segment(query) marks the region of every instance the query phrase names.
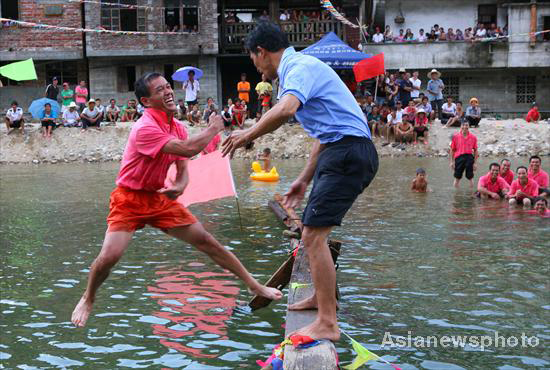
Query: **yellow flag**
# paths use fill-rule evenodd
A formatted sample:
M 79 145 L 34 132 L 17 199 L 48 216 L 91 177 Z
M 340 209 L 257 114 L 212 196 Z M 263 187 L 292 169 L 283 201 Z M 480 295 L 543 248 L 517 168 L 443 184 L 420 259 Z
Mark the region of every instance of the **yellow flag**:
M 350 337 L 354 351 L 356 352 L 357 356 L 351 364 L 344 367 L 343 368 L 347 370 L 355 370 L 357 369 L 367 362 L 371 360 L 378 360 L 379 356 L 369 351 L 359 343 Z
M 305 283 L 297 283 L 295 282 L 291 284 L 291 288 L 293 289 L 297 289 L 307 287 L 311 284 Z

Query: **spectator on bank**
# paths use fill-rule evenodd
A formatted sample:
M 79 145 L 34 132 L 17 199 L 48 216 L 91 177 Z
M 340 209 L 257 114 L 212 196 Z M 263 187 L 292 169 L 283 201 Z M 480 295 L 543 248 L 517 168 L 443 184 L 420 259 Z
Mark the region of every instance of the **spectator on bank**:
M 464 41 L 464 37 L 463 32 L 459 29 L 457 29 L 455 35 L 455 40 L 458 41 Z
M 455 117 L 457 109 L 456 110 L 456 105 L 453 101 L 452 97 L 448 96 L 447 98 L 447 102 L 442 105 L 441 124 L 446 125 L 450 119 Z
M 404 119 L 401 123 L 397 124 L 394 129 L 395 131 L 395 141 L 402 144 L 402 148 L 404 147 L 403 144 L 410 143 L 414 142 L 414 130 L 413 126 L 408 120 Z
M 505 180 L 510 186 L 513 181 L 514 179 L 514 172 L 510 170 L 511 164 L 510 160 L 506 159 L 502 159 L 500 165 L 500 169 L 499 176 Z
M 421 105 L 420 103 L 417 107 L 417 111 L 418 110 L 422 109 L 425 113 L 429 123 L 431 123 L 435 118 L 435 114 L 430 103 L 429 104 L 428 97 L 424 95 L 421 99 Z
M 267 11 L 268 10 L 263 10 L 262 13 L 258 19 L 261 22 L 266 22 L 270 20 L 270 17 Z
M 487 35 L 487 31 L 482 23 L 478 23 L 477 29 L 475 33 L 475 39 L 481 39 L 486 37 Z
M 456 33 L 453 30 L 453 28 L 448 28 L 447 35 L 448 42 L 449 41 L 456 41 L 457 39 Z
M 25 132 L 24 131 L 24 127 L 23 108 L 19 107 L 17 101 L 12 101 L 11 106 L 7 111 L 5 117 L 5 121 L 7 130 L 7 134 L 9 134 L 18 128 L 21 133 Z
M 389 83 L 386 84 L 386 95 L 388 100 L 388 104 L 392 107 L 395 106 L 395 102 L 396 102 L 399 90 L 399 86 L 398 85 L 394 74 L 390 74 L 389 77 Z
M 112 123 L 116 123 L 116 122 L 119 118 L 120 113 L 120 109 L 116 104 L 116 100 L 111 98 L 109 106 L 106 108 L 105 113 L 106 111 L 106 115 L 105 117 L 108 122 Z
M 456 104 L 456 111 L 455 115 L 448 120 L 446 126 L 447 128 L 452 127 L 460 127 L 461 124 L 464 119 L 464 112 L 465 114 L 463 107 L 462 102 L 458 101 Z
M 39 117 L 41 121 L 41 125 L 44 138 L 50 138 L 53 129 L 56 125 L 55 121 L 57 117 L 54 111 L 52 111 L 50 102 L 44 105 L 44 110 L 40 113 Z
M 527 115 L 525 119 L 528 123 L 532 122 L 533 123 L 538 123 L 538 122 L 540 119 L 540 113 L 538 110 L 538 106 L 536 102 L 533 102 L 532 104 L 532 108 L 529 110 Z
M 422 137 L 425 145 L 429 144 L 428 143 L 428 130 L 429 132 L 428 123 L 428 118 L 425 111 L 423 109 L 419 109 L 416 111 L 416 115 L 414 123 L 414 143 L 416 143 L 419 137 Z
M 44 96 L 49 99 L 56 101 L 59 93 L 58 81 L 57 77 L 53 77 L 52 79 L 52 83 L 48 85 L 47 85 Z
M 229 107 L 226 105 L 225 105 L 221 114 L 222 118 L 224 122 L 224 127 L 227 129 L 231 127 L 232 121 L 232 116 L 230 112 L 229 111 Z
M 511 206 L 516 205 L 522 205 L 526 208 L 530 208 L 533 202 L 533 198 L 537 197 L 539 191 L 537 182 L 533 180 L 528 178 L 528 172 L 527 168 L 523 166 L 519 166 L 516 171 L 517 179 L 512 182 L 509 193 L 508 192 L 507 197 Z
M 188 110 L 191 110 L 193 106 L 198 103 L 198 95 L 200 90 L 200 86 L 199 81 L 194 79 L 195 73 L 192 69 L 188 73 L 188 80 L 184 82 L 183 87 L 185 91 L 185 98 Z
M 244 100 L 240 100 L 238 98 L 233 106 L 232 112 L 233 120 L 233 125 L 234 125 L 240 128 L 244 125 L 246 106 Z
M 468 108 L 466 109 L 465 118 L 467 120 L 471 127 L 478 127 L 481 117 L 481 109 L 479 106 L 479 102 L 477 98 L 474 97 L 470 99 L 470 104 Z
M 100 125 L 105 118 L 105 113 L 106 109 L 105 106 L 102 105 L 101 99 L 97 98 L 95 99 L 96 103 L 96 110 L 97 108 L 100 113 L 100 117 L 98 121 Z
M 413 100 L 409 100 L 409 104 L 405 107 L 403 117 L 404 119 L 414 125 L 415 120 L 416 116 L 416 112 L 417 110 Z
M 88 98 L 88 90 L 86 86 L 86 83 L 83 79 L 75 89 L 76 99 L 75 98 L 76 103 L 79 107 L 79 111 L 81 114 L 86 107 L 86 102 Z
M 372 38 L 372 41 L 375 43 L 383 43 L 384 41 L 384 34 L 382 34 L 379 27 L 376 27 L 376 31 Z
M 497 27 L 495 23 L 492 23 L 490 27 L 487 29 L 486 33 L 486 37 L 492 38 L 493 37 L 497 37 L 499 36 L 499 32 Z
M 432 28 L 432 30 L 434 33 L 436 37 L 436 39 L 438 39 L 441 31 L 441 29 L 438 24 L 435 24 Z
M 403 42 L 405 40 L 405 36 L 404 31 L 405 30 L 401 29 L 400 28 L 399 33 L 397 36 L 395 36 L 393 41 L 396 42 Z
M 463 122 L 459 132 L 453 135 L 450 148 L 450 166 L 454 171 L 454 187 L 458 188 L 460 181 L 465 171 L 466 178 L 470 183 L 470 188 L 473 189 L 474 185 L 473 181 L 474 173 L 476 169 L 476 163 L 478 156 L 478 152 L 477 137 L 470 132 L 468 122 Z
M 249 82 L 247 81 L 246 80 L 247 76 L 245 72 L 241 74 L 241 79 L 238 83 L 237 86 L 238 94 L 238 98 L 241 100 L 245 100 L 246 104 L 250 102 L 250 98 L 249 95 L 251 87 Z
M 432 69 L 428 74 L 428 78 L 430 78 L 427 85 L 427 95 L 430 102 L 432 106 L 432 111 L 437 111 L 438 118 L 441 120 L 442 107 L 443 103 L 443 90 L 445 86 L 442 80 L 440 79 L 441 73 L 435 69 Z
M 384 38 L 385 42 L 392 42 L 393 40 L 393 33 L 389 25 L 386 25 L 384 34 Z
M 189 111 L 188 109 L 187 120 L 189 121 L 189 125 L 192 126 L 198 126 L 200 125 L 201 115 L 198 104 L 195 104 Z
M 375 103 L 380 106 L 382 106 L 385 102 L 386 104 L 386 87 L 385 76 L 386 75 L 382 74 L 377 77 L 377 85 L 375 85 L 376 92 L 376 96 Z
M 432 29 L 427 36 L 427 40 L 430 41 L 437 41 L 438 39 L 438 35 L 434 32 L 436 31 Z
M 440 32 L 438 37 L 438 41 L 447 41 L 447 35 L 444 30 L 442 26 L 440 29 Z
M 539 190 L 538 196 L 539 195 L 547 197 L 550 196 L 550 182 L 548 173 L 541 169 L 541 165 L 542 159 L 538 156 L 535 155 L 530 157 L 529 162 L 528 174 L 528 178 L 534 180 L 538 184 Z
M 267 81 L 267 77 L 262 73 L 262 81 L 257 84 L 255 90 L 258 96 L 258 106 L 262 108 L 258 110 L 260 116 L 269 110 L 271 106 L 271 99 L 273 88 L 271 84 Z
M 419 31 L 419 35 L 417 39 L 418 42 L 425 42 L 427 41 L 427 37 L 423 28 L 422 27 Z
M 62 123 L 64 127 L 75 127 L 79 124 L 80 116 L 80 115 L 77 110 L 77 106 L 75 102 L 74 101 L 69 104 L 68 109 L 63 112 L 62 117 Z
M 366 117 L 367 119 L 367 123 L 371 132 L 372 132 L 374 136 L 376 136 L 380 137 L 380 134 L 377 129 L 379 126 L 381 122 L 381 116 L 379 112 L 379 108 L 377 105 L 373 105 L 375 106 L 372 106 L 372 110 L 368 113 Z
M 122 108 L 122 115 L 121 122 L 132 122 L 137 120 L 137 109 L 136 100 L 134 99 L 129 99 L 128 101 L 128 105 Z
M 100 121 L 100 114 L 99 110 L 95 107 L 95 100 L 91 99 L 88 102 L 87 107 L 82 111 L 81 115 L 82 127 L 82 131 L 86 131 L 89 126 L 95 126 L 99 131 L 100 127 L 99 125 Z
M 73 90 L 69 88 L 69 84 L 65 81 L 62 85 L 61 95 L 62 101 L 62 112 L 66 111 L 71 103 L 74 102 L 74 92 Z
M 208 119 L 212 113 L 216 113 L 218 112 L 218 108 L 214 101 L 212 97 L 207 97 L 207 102 L 203 111 L 203 121 L 208 122 Z
M 407 28 L 406 32 L 405 33 L 405 41 L 413 41 L 415 40 L 414 35 L 410 28 Z
M 473 32 L 471 27 L 467 28 L 466 27 L 464 34 L 464 39 L 465 41 L 469 41 L 473 40 L 474 36 Z
M 412 100 L 419 98 L 421 86 L 421 81 L 418 77 L 419 74 L 418 71 L 414 71 L 411 78 L 409 78 L 409 82 L 410 81 L 412 86 L 411 87 L 412 89 L 410 93 L 410 96 Z
M 183 99 L 179 99 L 178 101 L 177 108 L 177 119 L 181 120 L 185 120 L 187 116 L 187 109 L 186 107 Z

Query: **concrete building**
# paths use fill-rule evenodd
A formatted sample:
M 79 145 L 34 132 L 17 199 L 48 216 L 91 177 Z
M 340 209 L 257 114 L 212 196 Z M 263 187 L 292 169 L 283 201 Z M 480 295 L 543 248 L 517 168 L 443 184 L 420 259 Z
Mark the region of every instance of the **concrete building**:
M 79 79 L 87 79 L 87 69 L 84 57 L 84 46 L 83 37 L 81 33 L 24 27 L 13 24 L 3 23 L 0 29 L 0 66 L 16 61 L 30 58 L 34 59 L 37 72 L 38 80 L 19 82 L 2 78 L 4 87 L 0 89 L 0 108 L 8 107 L 12 99 L 17 99 L 22 106 L 27 106 L 33 100 L 44 95 L 46 85 L 51 82 L 52 77 L 56 76 L 64 81 L 68 81 L 72 84 L 76 84 Z M 1 4 L 1 17 L 35 23 L 54 24 L 67 27 L 80 27 L 82 18 L 81 5 L 77 3 L 40 1 L 30 0 L 3 0 Z
M 506 27 L 509 35 L 514 35 L 506 40 L 483 42 L 446 41 L 423 43 L 391 43 L 367 45 L 366 51 L 373 54 L 384 52 L 386 69 L 393 70 L 403 67 L 410 70 L 419 70 L 423 80 L 427 81 L 426 73 L 433 68 L 440 70 L 447 88 L 445 93 L 466 102 L 473 96 L 478 97 L 484 111 L 495 113 L 501 116 L 514 116 L 520 112 L 525 113 L 534 100 L 542 111 L 550 111 L 550 41 L 548 36 L 529 37 L 528 32 L 550 29 L 550 1 L 510 2 L 491 0 L 470 0 L 456 1 L 424 0 L 412 1 L 386 0 L 383 7 L 377 6 L 376 11 L 384 13 L 384 26 L 389 25 L 395 34 L 400 30 L 410 28 L 416 36 L 421 27 L 428 33 L 434 24 L 444 27 L 463 30 L 468 27 L 473 27 L 479 22 L 487 24 L 493 23 L 502 28 Z M 381 14 L 375 15 L 374 19 L 382 19 Z

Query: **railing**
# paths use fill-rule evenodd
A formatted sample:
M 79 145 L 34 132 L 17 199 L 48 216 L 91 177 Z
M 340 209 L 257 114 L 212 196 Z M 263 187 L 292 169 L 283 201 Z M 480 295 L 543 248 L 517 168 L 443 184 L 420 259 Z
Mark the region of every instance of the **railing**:
M 345 39 L 345 28 L 341 22 L 329 20 L 314 20 L 306 22 L 279 22 L 280 26 L 288 35 L 290 44 L 299 47 L 305 47 L 314 43 L 321 39 L 327 32 L 335 32 L 341 39 Z M 253 30 L 257 23 L 255 22 L 224 23 L 222 25 L 222 49 L 226 51 L 244 51 L 244 41 L 247 35 Z

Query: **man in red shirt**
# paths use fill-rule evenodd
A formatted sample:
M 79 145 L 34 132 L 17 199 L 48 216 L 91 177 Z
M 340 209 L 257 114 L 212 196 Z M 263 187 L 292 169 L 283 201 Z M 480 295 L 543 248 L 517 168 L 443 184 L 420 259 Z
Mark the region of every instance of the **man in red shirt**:
M 498 163 L 491 163 L 490 165 L 489 172 L 485 175 L 479 178 L 478 183 L 478 191 L 477 195 L 483 199 L 489 199 L 487 198 L 498 200 L 505 197 L 506 194 L 509 190 L 509 186 L 504 179 L 499 176 L 500 166 Z
M 538 184 L 533 180 L 528 178 L 527 173 L 527 168 L 523 166 L 517 167 L 517 179 L 513 181 L 509 192 L 506 197 L 509 199 L 509 204 L 512 205 L 523 204 L 523 207 L 530 208 L 534 198 L 538 195 Z
M 546 197 L 550 196 L 550 192 L 549 183 L 550 182 L 548 173 L 541 169 L 541 157 L 534 155 L 536 156 L 531 156 L 529 162 L 528 177 L 538 183 L 539 189 L 539 195 Z
M 499 176 L 505 180 L 510 186 L 513 181 L 514 179 L 514 172 L 510 170 L 511 164 L 510 160 L 506 159 L 502 159 L 500 165 L 500 171 Z
M 476 169 L 476 161 L 478 157 L 478 149 L 476 136 L 469 132 L 469 123 L 466 121 L 461 124 L 460 131 L 453 136 L 450 148 L 450 166 L 454 171 L 454 186 L 458 187 L 464 172 L 470 183 L 470 189 L 474 187 L 473 179 Z
M 117 186 L 111 194 L 109 214 L 107 218 L 108 227 L 101 251 L 91 266 L 86 290 L 73 312 L 71 321 L 78 327 L 85 325 L 92 308 L 97 290 L 107 277 L 111 268 L 117 263 L 130 243 L 135 231 L 148 224 L 194 246 L 206 254 L 220 266 L 231 271 L 245 282 L 252 293 L 272 299 L 279 299 L 283 296 L 277 289 L 265 287 L 257 282 L 244 267 L 235 255 L 222 246 L 183 205 L 176 201 L 188 184 L 187 159 L 201 152 L 207 145 L 224 127 L 222 118 L 213 114 L 210 118 L 211 123 L 208 128 L 197 135 L 189 138 L 182 123 L 174 119 L 177 107 L 174 101 L 174 92 L 165 78 L 160 73 L 147 73 L 135 83 L 135 92 L 139 102 L 146 108 L 144 114 L 133 126 L 124 152 L 120 170 L 116 182 Z M 165 186 L 165 181 L 169 167 L 175 162 L 177 170 L 175 180 Z
M 530 122 L 537 123 L 540 119 L 540 112 L 538 111 L 538 107 L 536 103 L 533 103 L 532 107 L 528 112 L 527 116 L 526 117 L 526 122 Z

